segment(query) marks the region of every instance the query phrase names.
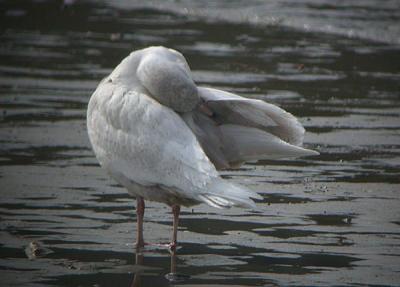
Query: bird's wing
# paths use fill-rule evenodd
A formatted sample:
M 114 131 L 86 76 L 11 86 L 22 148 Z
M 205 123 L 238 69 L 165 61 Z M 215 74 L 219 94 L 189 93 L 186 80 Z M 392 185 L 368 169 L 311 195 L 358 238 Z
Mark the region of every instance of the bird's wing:
M 315 155 L 319 153 L 301 147 L 304 135 L 304 129 L 297 119 L 289 113 L 274 105 L 266 103 L 260 100 L 248 99 L 226 92 L 209 88 L 199 88 L 199 95 L 214 114 L 212 118 L 203 117 L 198 110 L 183 118 L 195 133 L 210 159 L 220 168 L 233 167 L 244 162 L 265 159 L 272 159 L 311 155 Z
M 303 141 L 305 130 L 298 120 L 291 114 L 275 105 L 267 103 L 261 100 L 251 99 L 245 98 L 234 94 L 219 90 L 210 88 L 199 88 L 200 96 L 215 113 L 217 121 L 221 123 L 229 123 L 258 128 L 274 135 L 292 145 L 301 146 Z
M 208 203 L 220 207 L 225 207 L 233 205 L 253 206 L 253 202 L 248 197 L 259 198 L 257 194 L 232 184 L 220 178 L 214 166 L 203 151 L 195 136 L 178 114 L 154 100 L 145 94 L 127 90 L 126 88 L 114 85 L 110 83 L 105 83 L 96 90 L 89 104 L 88 115 L 88 123 L 89 135 L 96 154 L 101 163 L 111 174 L 122 175 L 124 179 L 145 186 L 158 186 L 173 192 L 178 196 Z

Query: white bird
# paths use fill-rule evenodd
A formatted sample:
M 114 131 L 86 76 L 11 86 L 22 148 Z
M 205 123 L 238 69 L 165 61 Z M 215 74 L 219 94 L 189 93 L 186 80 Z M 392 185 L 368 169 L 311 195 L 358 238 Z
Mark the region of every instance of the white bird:
M 235 168 L 246 162 L 264 159 L 272 159 L 314 155 L 319 153 L 301 147 L 305 130 L 295 117 L 278 107 L 260 100 L 250 99 L 212 88 L 197 87 L 192 78 L 189 66 L 182 54 L 174 50 L 163 47 L 150 47 L 145 49 L 134 51 L 128 56 L 98 85 L 89 102 L 87 114 L 87 125 L 89 137 L 94 151 L 99 162 L 117 182 L 126 187 L 129 194 L 137 198 L 137 247 L 144 247 L 143 231 L 144 200 L 161 202 L 171 206 L 174 217 L 171 249 L 175 249 L 177 241 L 177 230 L 180 206 L 190 206 L 201 203 L 220 208 L 235 206 L 254 208 L 255 204 L 252 199 L 263 199 L 258 194 L 244 187 L 230 182 L 220 177 L 216 169 Z

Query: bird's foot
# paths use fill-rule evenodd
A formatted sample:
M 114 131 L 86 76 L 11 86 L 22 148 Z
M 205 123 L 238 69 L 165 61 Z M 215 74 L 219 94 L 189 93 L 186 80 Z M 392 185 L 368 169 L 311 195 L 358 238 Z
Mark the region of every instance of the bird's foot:
M 166 244 L 171 252 L 175 252 L 177 247 L 177 243 L 176 242 L 172 242 L 168 244 Z
M 143 249 L 146 245 L 150 245 L 149 244 L 143 241 L 138 241 L 134 243 L 135 248 L 138 249 Z
M 139 242 L 134 243 L 135 248 L 139 249 L 152 248 L 161 248 L 172 249 L 176 249 L 177 245 L 175 242 L 175 244 L 171 243 L 155 243 L 141 242 Z
M 149 245 L 160 248 L 165 248 L 170 250 L 171 251 L 175 251 L 177 248 L 177 244 L 175 243 L 155 243 L 153 244 L 147 244 Z
M 155 243 L 141 242 L 138 242 L 134 243 L 136 250 L 140 251 L 156 249 L 167 249 L 171 252 L 173 253 L 177 251 L 178 246 L 176 242 L 164 243 Z

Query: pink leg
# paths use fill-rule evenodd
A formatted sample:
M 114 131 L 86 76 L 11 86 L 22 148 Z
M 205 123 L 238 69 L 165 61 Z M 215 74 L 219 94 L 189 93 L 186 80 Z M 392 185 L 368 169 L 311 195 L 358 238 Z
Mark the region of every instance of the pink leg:
M 144 215 L 145 207 L 144 199 L 141 197 L 137 197 L 137 205 L 136 209 L 137 219 L 137 235 L 136 248 L 142 248 L 144 247 L 143 230 L 143 219 Z
M 179 205 L 175 205 L 173 206 L 172 207 L 172 212 L 174 217 L 173 220 L 173 232 L 172 241 L 170 244 L 170 248 L 173 252 L 174 251 L 176 250 L 177 242 L 177 234 L 179 221 L 180 207 Z

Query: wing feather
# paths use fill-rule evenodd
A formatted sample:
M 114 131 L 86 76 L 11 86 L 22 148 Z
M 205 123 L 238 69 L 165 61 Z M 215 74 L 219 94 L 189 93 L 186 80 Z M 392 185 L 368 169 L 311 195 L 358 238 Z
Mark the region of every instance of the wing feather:
M 297 119 L 289 113 L 274 105 L 258 100 L 244 98 L 237 95 L 210 88 L 199 88 L 199 94 L 207 106 L 213 112 L 213 116 L 209 117 L 202 113 L 199 109 L 184 115 L 183 118 L 195 134 L 207 155 L 218 169 L 231 168 L 237 167 L 247 161 L 252 161 L 314 155 L 319 153 L 301 147 L 304 135 L 304 129 Z
M 300 146 L 303 141 L 305 131 L 303 127 L 295 117 L 289 113 L 278 107 L 260 100 L 252 99 L 248 99 L 234 94 L 219 90 L 210 88 L 199 88 L 199 95 L 216 114 L 216 119 L 220 124 L 229 123 L 258 128 L 275 135 L 287 142 L 294 145 Z

